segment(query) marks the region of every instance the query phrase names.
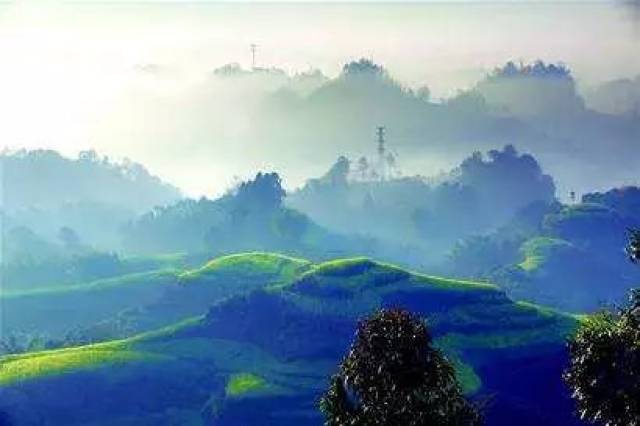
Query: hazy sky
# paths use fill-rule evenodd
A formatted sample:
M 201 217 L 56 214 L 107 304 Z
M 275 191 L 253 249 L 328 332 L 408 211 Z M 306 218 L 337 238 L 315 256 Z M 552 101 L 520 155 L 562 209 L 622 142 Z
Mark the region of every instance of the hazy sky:
M 258 43 L 258 63 L 294 72 L 317 68 L 334 77 L 345 62 L 365 55 L 384 65 L 395 78 L 412 87 L 428 84 L 436 96 L 445 96 L 478 80 L 485 71 L 510 59 L 562 61 L 570 65 L 581 85 L 640 74 L 640 31 L 629 8 L 610 2 L 556 4 L 519 2 L 515 3 L 445 2 L 426 4 L 373 3 L 369 4 L 202 3 L 196 2 L 153 3 L 89 2 L 0 5 L 0 107 L 2 144 L 11 147 L 51 147 L 70 155 L 91 147 L 115 157 L 128 156 L 147 165 L 150 170 L 193 194 L 221 192 L 236 175 L 246 177 L 258 168 L 276 168 L 292 175 L 289 185 L 299 184 L 303 176 L 319 172 L 329 166 L 325 162 L 303 172 L 274 158 L 257 158 L 228 146 L 224 132 L 207 137 L 194 128 L 178 127 L 180 111 L 192 111 L 202 98 L 209 71 L 228 62 L 250 63 L 249 43 Z M 161 115 L 145 107 L 157 99 L 175 106 Z M 211 89 L 205 93 L 220 102 L 211 112 L 224 115 L 224 94 Z M 196 156 L 200 146 L 221 145 L 220 156 Z M 141 71 L 147 69 L 153 64 L 153 76 Z M 185 121 L 197 127 L 197 121 Z

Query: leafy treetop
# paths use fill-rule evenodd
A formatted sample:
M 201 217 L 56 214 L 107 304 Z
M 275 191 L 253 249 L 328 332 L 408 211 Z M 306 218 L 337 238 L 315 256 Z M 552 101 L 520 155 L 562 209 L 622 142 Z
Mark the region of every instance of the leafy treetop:
M 380 311 L 359 324 L 355 340 L 348 354 L 341 364 L 340 372 L 332 378 L 330 388 L 321 401 L 321 408 L 326 418 L 326 426 L 359 425 L 363 426 L 376 425 L 382 426 L 403 425 L 410 426 L 475 425 L 480 423 L 480 416 L 474 407 L 466 401 L 456 380 L 454 368 L 440 351 L 432 346 L 432 339 L 424 322 L 417 316 L 404 310 L 393 309 Z
M 570 364 L 564 375 L 565 380 L 572 390 L 581 418 L 597 423 L 612 426 L 640 426 L 640 289 L 634 289 L 631 293 L 628 305 L 615 312 L 603 311 L 589 318 L 569 343 Z M 640 246 L 640 231 L 632 231 L 627 251 L 633 262 L 639 262 Z
M 516 65 L 513 61 L 508 61 L 503 67 L 499 67 L 494 70 L 493 77 L 504 77 L 508 78 L 517 77 L 554 78 L 571 79 L 571 72 L 565 65 L 560 63 L 556 64 L 551 63 L 547 64 L 543 60 L 538 60 L 532 63 Z
M 376 64 L 372 61 L 366 58 L 362 58 L 357 61 L 353 61 L 346 64 L 343 67 L 342 73 L 346 76 L 354 76 L 358 75 L 361 76 L 365 75 L 374 76 L 388 77 L 386 70 L 381 66 Z

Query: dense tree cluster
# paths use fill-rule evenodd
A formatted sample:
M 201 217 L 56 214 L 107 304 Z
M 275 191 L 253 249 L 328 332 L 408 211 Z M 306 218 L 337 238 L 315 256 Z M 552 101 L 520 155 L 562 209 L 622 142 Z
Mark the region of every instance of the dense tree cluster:
M 480 424 L 481 417 L 475 407 L 464 398 L 456 380 L 454 368 L 444 355 L 432 345 L 432 340 L 426 325 L 418 316 L 404 310 L 393 309 L 380 311 L 359 324 L 355 340 L 348 354 L 341 364 L 340 372 L 332 378 L 330 388 L 321 401 L 321 408 L 326 418 L 326 426 L 395 426 L 399 425 L 408 426 L 464 426 Z
M 360 75 L 364 75 L 379 76 L 388 77 L 386 70 L 381 66 L 376 64 L 371 60 L 364 58 L 362 58 L 357 61 L 353 61 L 346 64 L 343 67 L 342 73 L 346 76 Z
M 130 249 L 142 251 L 202 251 L 209 246 L 222 250 L 245 249 L 244 243 L 257 245 L 259 241 L 274 238 L 275 218 L 287 213 L 282 209 L 282 202 L 285 196 L 278 173 L 258 173 L 254 179 L 243 182 L 233 191 L 215 201 L 205 198 L 197 200 L 183 200 L 173 205 L 156 208 L 129 225 L 127 232 L 127 244 Z
M 487 209 L 486 213 L 491 217 L 503 215 L 503 220 L 509 218 L 513 213 L 535 201 L 552 202 L 555 198 L 555 186 L 553 178 L 543 172 L 541 166 L 532 155 L 519 153 L 513 145 L 507 145 L 501 150 L 490 150 L 486 156 L 477 152 L 463 161 L 458 170 L 457 182 L 474 190 L 478 198 L 480 209 Z
M 367 253 L 372 250 L 370 241 L 354 237 L 336 236 L 317 225 L 305 215 L 282 205 L 286 194 L 278 174 L 260 172 L 253 179 L 246 181 L 219 199 L 184 200 L 170 206 L 157 208 L 133 222 L 126 229 L 126 243 L 129 250 L 140 253 L 174 252 L 205 253 L 209 256 L 225 253 L 262 250 L 267 251 L 282 251 L 298 255 L 311 256 L 352 252 Z
M 241 183 L 236 192 L 236 204 L 242 206 L 242 208 L 259 210 L 264 209 L 269 210 L 280 207 L 286 194 L 282 186 L 282 182 L 280 176 L 276 173 L 265 173 L 259 172 L 253 180 L 249 180 Z

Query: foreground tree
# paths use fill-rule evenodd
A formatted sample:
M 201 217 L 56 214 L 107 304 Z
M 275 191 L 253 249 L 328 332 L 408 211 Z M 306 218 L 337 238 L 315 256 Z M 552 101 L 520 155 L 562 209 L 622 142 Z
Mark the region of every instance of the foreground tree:
M 575 337 L 569 342 L 570 364 L 564 376 L 565 380 L 572 390 L 581 418 L 592 422 L 613 426 L 640 426 L 640 288 L 631 292 L 629 304 L 615 312 L 603 311 L 588 318 L 578 331 Z M 636 262 L 640 261 L 640 234 L 636 231 L 632 233 L 627 251 L 632 261 Z
M 440 351 L 432 346 L 432 339 L 426 326 L 420 318 L 405 310 L 382 310 L 359 324 L 355 340 L 348 354 L 341 364 L 339 373 L 332 378 L 330 388 L 319 403 L 329 426 L 467 426 L 481 424 L 481 417 L 475 407 L 464 398 L 460 386 L 456 381 L 454 368 Z

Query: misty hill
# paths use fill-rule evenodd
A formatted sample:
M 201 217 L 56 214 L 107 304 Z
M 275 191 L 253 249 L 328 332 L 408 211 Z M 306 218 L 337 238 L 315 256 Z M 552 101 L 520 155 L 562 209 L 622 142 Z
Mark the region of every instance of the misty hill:
M 544 173 L 535 159 L 527 154 L 520 154 L 510 145 L 501 150 L 492 150 L 485 156 L 477 152 L 463 161 L 459 167 L 436 180 L 414 177 L 383 179 L 370 176 L 366 159 L 353 162 L 343 157 L 321 178 L 309 180 L 303 188 L 289 195 L 286 203 L 309 216 L 320 224 L 336 232 L 366 235 L 390 243 L 411 245 L 421 248 L 424 253 L 421 263 L 438 261 L 450 250 L 458 239 L 467 237 L 475 233 L 486 233 L 506 223 L 516 212 L 534 202 L 550 202 L 554 201 L 555 188 L 552 178 Z
M 513 297 L 526 299 L 572 311 L 591 311 L 605 304 L 619 303 L 640 280 L 640 271 L 628 262 L 624 249 L 629 229 L 640 226 L 640 190 L 636 187 L 625 187 L 601 193 L 584 194 L 581 203 L 563 206 L 558 204 L 539 204 L 519 213 L 515 220 L 489 235 L 473 237 L 459 244 L 453 252 L 450 273 L 460 276 L 491 279 L 504 287 Z
M 608 207 L 616 211 L 623 217 L 633 221 L 640 222 L 640 187 L 634 186 L 626 186 L 628 187 L 615 188 L 605 192 L 597 192 L 586 194 L 582 197 L 582 203 L 587 203 L 600 204 Z
M 488 425 L 498 425 L 517 416 L 523 425 L 577 425 L 559 375 L 564 362 L 564 337 L 575 328 L 576 319 L 528 304 L 512 302 L 494 286 L 427 276 L 361 258 L 338 260 L 317 264 L 293 259 L 251 254 L 225 261 L 227 277 L 262 271 L 272 274 L 268 286 L 215 303 L 211 308 L 158 331 L 98 344 L 0 358 L 0 410 L 17 424 L 86 425 L 158 425 L 181 424 L 252 425 L 318 425 L 321 421 L 315 404 L 350 340 L 359 317 L 381 306 L 404 306 L 418 312 L 430 321 L 437 343 L 455 363 L 466 393 L 479 398 L 490 396 L 487 412 Z M 201 271 L 187 274 L 198 281 L 212 266 L 205 266 Z M 198 284 L 204 288 L 215 283 L 203 281 Z
M 152 175 L 141 165 L 127 160 L 120 163 L 112 162 L 107 157 L 101 158 L 93 151 L 82 152 L 77 159 L 66 158 L 54 151 L 42 150 L 28 151 L 22 150 L 14 153 L 6 152 L 1 155 L 0 162 L 3 184 L 2 210 L 3 214 L 3 227 L 7 231 L 17 227 L 25 227 L 38 236 L 50 242 L 59 242 L 60 228 L 69 227 L 85 244 L 109 248 L 119 247 L 118 227 L 134 216 L 155 206 L 174 202 L 182 196 L 177 189 Z
M 640 122 L 629 115 L 612 115 L 587 107 L 569 68 L 564 65 L 539 61 L 518 65 L 508 62 L 487 75 L 474 86 L 446 99 L 433 99 L 424 87 L 414 89 L 407 87 L 393 77 L 384 67 L 369 60 L 363 59 L 345 64 L 341 73 L 304 95 L 289 90 L 287 94 L 267 92 L 249 116 L 255 133 L 247 136 L 251 140 L 267 141 L 251 150 L 263 159 L 278 151 L 275 161 L 283 173 L 302 179 L 301 170 L 308 168 L 317 170 L 318 161 L 328 162 L 333 158 L 337 147 L 349 156 L 367 149 L 372 142 L 372 133 L 376 126 L 386 125 L 396 150 L 405 158 L 412 158 L 409 168 L 413 174 L 425 174 L 425 168 L 448 167 L 474 151 L 486 151 L 510 141 L 518 150 L 535 153 L 536 157 L 555 178 L 563 193 L 571 191 L 586 192 L 589 188 L 618 185 L 636 178 L 630 171 L 639 160 L 635 142 L 640 134 Z
M 463 98 L 444 102 L 431 98 L 428 89 L 424 87 L 414 90 L 401 84 L 384 67 L 366 59 L 345 63 L 341 72 L 336 78 L 330 79 L 306 95 L 282 97 L 280 93 L 265 97 L 262 107 L 253 114 L 252 118 L 261 139 L 287 142 L 291 153 L 299 154 L 298 161 L 312 154 L 325 160 L 329 154 L 322 146 L 341 147 L 345 152 L 364 151 L 372 141 L 368 136 L 376 126 L 384 125 L 393 130 L 393 138 L 404 153 L 427 153 L 431 160 L 445 164 L 474 150 L 483 150 L 507 140 L 525 140 L 536 136 L 535 131 L 517 119 L 492 115 L 481 99 L 477 102 Z M 286 150 L 282 155 L 290 155 Z
M 124 231 L 127 249 L 139 253 L 166 253 L 181 252 L 219 254 L 250 250 L 277 251 L 312 257 L 327 257 L 356 252 L 371 253 L 375 248 L 375 243 L 369 239 L 354 237 L 344 237 L 336 233 L 327 231 L 305 215 L 284 205 L 285 193 L 279 176 L 275 173 L 258 173 L 254 179 L 244 182 L 219 199 L 184 200 L 169 206 L 157 208 L 133 221 Z
M 3 291 L 14 290 L 26 290 L 55 284 L 62 285 L 80 281 L 122 274 L 127 268 L 116 253 L 96 250 L 79 240 L 78 235 L 70 228 L 66 227 L 60 228 L 57 241 L 51 241 L 23 226 L 9 228 L 4 231 L 2 262 Z
M 135 212 L 140 212 L 178 199 L 181 195 L 177 189 L 149 173 L 142 165 L 126 160 L 120 163 L 112 162 L 106 157 L 100 157 L 93 151 L 81 152 L 77 159 L 66 158 L 54 151 L 45 150 L 23 151 L 2 154 L 1 161 L 4 185 L 3 209 L 9 212 L 19 211 L 25 209 L 49 209 L 81 203 L 95 203 L 126 208 Z
M 291 76 L 281 69 L 273 67 L 269 68 L 255 67 L 252 69 L 245 69 L 236 63 L 231 63 L 215 69 L 213 72 L 214 77 L 241 87 L 252 86 L 257 90 L 263 90 L 277 92 L 291 92 L 295 94 L 304 95 L 308 94 L 315 90 L 324 84 L 328 79 L 320 70 L 311 70 L 307 72 L 298 73 Z
M 167 96 L 136 92 L 136 102 L 118 105 L 129 114 L 126 134 L 117 130 L 120 116 L 114 118 L 113 139 L 137 135 L 133 143 L 174 165 L 170 172 L 180 174 L 174 178 L 203 191 L 218 183 L 194 182 L 196 176 L 205 176 L 223 152 L 226 163 L 220 166 L 231 174 L 245 175 L 249 169 L 256 171 L 268 165 L 285 177 L 292 186 L 300 185 L 311 176 L 319 176 L 339 152 L 353 159 L 373 146 L 375 127 L 383 125 L 387 127 L 390 145 L 406 161 L 404 169 L 407 174 L 430 175 L 454 166 L 473 151 L 485 152 L 510 142 L 521 152 L 530 152 L 555 179 L 560 195 L 628 184 L 638 177 L 632 172 L 639 160 L 636 142 L 640 136 L 640 121 L 629 115 L 608 114 L 585 104 L 569 67 L 549 62 L 517 65 L 507 63 L 479 80 L 477 84 L 441 99 L 431 95 L 428 89 L 429 81 L 421 81 L 410 87 L 390 72 L 397 64 L 382 65 L 364 59 L 346 63 L 339 75 L 329 78 L 317 72 L 290 75 L 279 69 L 261 68 L 250 70 L 231 65 L 220 68 L 201 82 Z M 173 154 L 163 149 L 187 136 L 193 148 L 181 151 L 181 163 L 173 163 Z M 151 129 L 146 124 L 150 119 L 157 123 Z M 160 78 L 156 82 L 161 87 L 168 82 Z M 105 137 L 112 136 L 108 128 Z
M 522 117 L 548 116 L 555 119 L 582 113 L 585 109 L 582 97 L 577 93 L 575 82 L 569 69 L 561 64 L 547 64 L 539 60 L 534 63 L 517 65 L 510 61 L 503 66 L 498 68 L 491 74 L 477 84 L 475 88 L 491 109 L 500 114 Z
M 520 134 L 517 139 L 530 150 L 537 154 L 565 191 L 584 191 L 588 188 L 602 185 L 604 178 L 610 185 L 626 183 L 636 178 L 632 175 L 626 175 L 626 171 L 631 170 L 638 161 L 638 153 L 634 142 L 640 134 L 640 123 L 633 114 L 614 114 L 601 108 L 592 109 L 586 105 L 583 95 L 577 91 L 576 84 L 569 68 L 562 64 L 546 63 L 539 60 L 529 64 L 515 65 L 512 61 L 498 68 L 475 86 L 466 96 L 477 92 L 493 115 L 517 118 L 528 128 L 534 130 L 535 135 Z M 571 176 L 574 167 L 581 167 L 582 172 L 578 175 Z M 598 177 L 598 182 L 588 177 L 591 173 Z
M 244 69 L 232 64 L 211 72 L 206 79 L 159 96 L 152 90 L 135 92 L 135 103 L 126 97 L 116 110 L 122 112 L 110 118 L 113 126 L 105 130 L 104 139 L 112 138 L 132 144 L 173 166 L 166 173 L 174 173 L 173 178 L 200 191 L 208 192 L 214 184 L 221 191 L 220 182 L 197 182 L 197 177 L 206 176 L 210 167 L 220 166 L 229 175 L 245 176 L 248 170 L 257 171 L 266 165 L 282 174 L 292 186 L 301 185 L 308 177 L 321 175 L 323 166 L 335 160 L 337 152 L 353 158 L 373 145 L 375 127 L 387 126 L 390 142 L 401 158 L 409 159 L 404 170 L 409 174 L 428 175 L 453 166 L 474 151 L 486 151 L 511 142 L 520 152 L 530 152 L 555 179 L 561 195 L 573 191 L 580 193 L 634 182 L 636 176 L 632 171 L 640 159 L 636 145 L 640 132 L 640 121 L 628 114 L 610 114 L 585 103 L 569 66 L 541 61 L 518 65 L 507 63 L 488 73 L 474 85 L 442 98 L 430 95 L 428 85 L 438 86 L 438 82 L 420 81 L 410 86 L 391 73 L 399 64 L 381 64 L 362 59 L 346 63 L 338 76 L 329 78 L 315 71 L 293 75 L 271 68 Z M 174 153 L 164 148 L 186 139 L 180 162 L 173 162 Z M 165 87 L 173 78 L 149 77 L 151 86 Z M 121 130 L 124 110 L 128 117 L 125 130 Z M 149 119 L 157 125 L 148 127 Z
M 619 79 L 606 82 L 599 85 L 587 91 L 585 97 L 588 105 L 598 111 L 609 114 L 638 116 L 640 113 L 640 75 L 632 79 Z

